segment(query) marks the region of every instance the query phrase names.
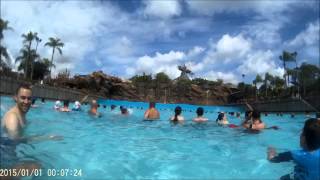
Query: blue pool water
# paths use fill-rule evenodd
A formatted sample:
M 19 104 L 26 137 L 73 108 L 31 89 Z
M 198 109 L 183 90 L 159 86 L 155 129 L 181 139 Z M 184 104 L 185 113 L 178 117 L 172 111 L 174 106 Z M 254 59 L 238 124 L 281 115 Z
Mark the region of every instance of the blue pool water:
M 141 103 L 133 103 L 122 101 L 99 101 L 109 106 L 105 109 L 101 106 L 98 110 L 103 114 L 102 118 L 89 117 L 86 112 L 90 106 L 83 106 L 85 112 L 76 112 L 64 113 L 53 110 L 54 101 L 47 101 L 42 105 L 39 100 L 35 103 L 40 107 L 30 109 L 27 115 L 28 125 L 25 131 L 26 135 L 52 134 L 65 136 L 63 141 L 47 141 L 29 144 L 21 144 L 16 149 L 18 158 L 22 160 L 26 158 L 41 162 L 44 168 L 67 169 L 81 169 L 82 177 L 73 177 L 77 179 L 240 179 L 277 179 L 281 176 L 292 172 L 294 164 L 290 162 L 286 163 L 271 164 L 266 159 L 266 151 L 268 146 L 276 147 L 280 151 L 299 149 L 299 135 L 305 119 L 305 115 L 299 114 L 293 119 L 286 113 L 282 118 L 272 114 L 262 117 L 265 123 L 270 126 L 277 125 L 281 130 L 265 130 L 259 134 L 246 134 L 243 130 L 217 126 L 215 122 L 218 111 L 243 111 L 234 107 L 222 107 L 217 106 L 205 107 L 206 115 L 210 120 L 205 124 L 195 124 L 191 120 L 195 115 L 195 106 L 183 105 L 183 109 L 188 109 L 183 114 L 186 119 L 185 125 L 171 125 L 168 120 L 173 113 L 174 105 L 157 105 L 161 113 L 161 120 L 152 122 L 142 121 L 143 114 L 148 104 Z M 124 105 L 130 108 L 131 115 L 127 117 L 119 115 L 118 107 L 114 113 L 110 111 L 110 104 Z M 14 103 L 12 98 L 1 96 L 1 117 Z M 229 121 L 234 124 L 239 124 L 240 120 L 228 114 Z M 68 175 L 67 179 L 74 178 Z M 59 175 L 56 179 L 62 179 Z

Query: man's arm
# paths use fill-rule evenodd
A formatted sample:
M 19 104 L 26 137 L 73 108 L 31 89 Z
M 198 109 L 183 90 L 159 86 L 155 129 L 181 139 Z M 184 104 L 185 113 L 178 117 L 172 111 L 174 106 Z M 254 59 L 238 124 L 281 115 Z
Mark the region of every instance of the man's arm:
M 8 113 L 4 118 L 5 128 L 10 139 L 19 140 L 17 139 L 21 138 L 21 134 L 19 124 L 19 120 L 17 116 L 13 113 Z

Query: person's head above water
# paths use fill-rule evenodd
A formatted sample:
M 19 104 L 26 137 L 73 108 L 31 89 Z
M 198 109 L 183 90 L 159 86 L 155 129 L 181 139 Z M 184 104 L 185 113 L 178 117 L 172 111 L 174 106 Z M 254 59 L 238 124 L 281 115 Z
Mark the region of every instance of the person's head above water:
M 112 104 L 111 106 L 111 110 L 114 110 L 116 107 L 117 106 Z
M 202 116 L 204 113 L 204 109 L 202 107 L 198 107 L 196 111 L 196 112 L 198 116 Z
M 22 84 L 16 89 L 16 93 L 14 97 L 15 100 L 18 108 L 22 113 L 27 113 L 30 108 L 32 101 L 32 91 L 30 86 L 26 84 Z
M 224 117 L 224 113 L 222 112 L 220 113 L 219 114 L 216 120 L 217 121 L 222 121 Z
M 176 116 L 180 115 L 182 111 L 182 108 L 179 106 L 177 106 L 174 111 Z
M 91 105 L 90 103 L 92 110 L 93 108 L 96 109 L 98 108 L 98 104 L 96 100 L 94 98 L 91 102 Z
M 254 111 L 253 110 L 252 115 L 253 120 L 260 120 L 261 116 L 261 115 L 259 111 Z
M 70 106 L 69 105 L 69 100 L 64 100 L 63 102 L 63 106 L 66 107 Z
M 310 151 L 316 150 L 320 148 L 320 121 L 314 118 L 311 118 L 306 121 L 305 122 L 303 130 L 300 137 L 300 145 Z
M 124 115 L 128 114 L 128 109 L 126 107 L 122 106 L 120 106 L 120 108 L 121 114 L 125 114 Z
M 155 108 L 156 104 L 155 102 L 150 102 L 149 104 L 149 108 Z

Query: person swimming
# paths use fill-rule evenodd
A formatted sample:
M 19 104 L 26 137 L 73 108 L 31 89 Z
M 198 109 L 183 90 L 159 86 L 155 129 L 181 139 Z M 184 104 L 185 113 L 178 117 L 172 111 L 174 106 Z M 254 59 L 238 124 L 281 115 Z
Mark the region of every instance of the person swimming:
M 203 117 L 204 111 L 205 110 L 201 107 L 198 107 L 196 111 L 197 117 L 196 117 L 192 120 L 195 122 L 207 122 L 208 120 L 208 118 Z
M 70 112 L 69 105 L 69 100 L 64 100 L 63 105 L 64 106 L 60 108 L 59 111 L 62 112 Z
M 110 107 L 112 112 L 114 110 L 115 110 L 116 107 L 117 106 L 112 104 Z
M 91 104 L 90 111 L 89 109 L 88 114 L 98 117 L 101 117 L 101 115 L 98 111 L 98 104 L 96 100 L 92 100 L 90 106 Z
M 120 111 L 121 115 L 129 115 L 129 112 L 127 108 L 123 106 L 120 106 Z
M 59 110 L 61 107 L 61 101 L 58 100 L 55 102 L 54 109 Z
M 74 105 L 72 109 L 74 111 L 81 111 L 81 103 L 79 101 L 75 101 Z
M 315 180 L 320 178 L 320 121 L 314 118 L 309 118 L 311 119 L 306 120 L 300 136 L 300 145 L 302 149 L 298 150 L 288 151 L 277 154 L 276 149 L 269 147 L 267 151 L 267 158 L 270 162 L 275 163 L 290 161 L 294 161 L 296 165 L 294 169 L 293 178 L 290 174 L 282 176 L 280 179 L 298 179 L 311 180 Z
M 216 121 L 219 125 L 228 125 L 229 123 L 225 114 L 226 113 L 221 112 L 221 114 L 220 112 L 217 118 Z
M 148 111 L 147 109 L 146 112 L 144 114 L 144 119 L 147 120 L 156 120 L 160 118 L 160 114 L 158 110 L 155 107 L 156 103 L 154 102 L 150 102 L 149 107 Z
M 260 112 L 256 111 L 253 111 L 252 116 L 252 123 L 250 124 L 249 125 L 248 129 L 253 130 L 261 130 L 265 128 L 265 125 L 261 119 L 261 115 Z
M 170 121 L 176 123 L 180 123 L 184 122 L 184 117 L 181 115 L 182 109 L 180 106 L 178 106 L 174 109 L 175 115 L 170 118 Z

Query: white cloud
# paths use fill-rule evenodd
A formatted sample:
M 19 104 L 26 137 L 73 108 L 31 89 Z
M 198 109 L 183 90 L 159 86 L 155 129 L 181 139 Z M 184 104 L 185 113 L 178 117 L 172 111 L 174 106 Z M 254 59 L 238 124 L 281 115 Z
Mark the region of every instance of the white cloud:
M 273 13 L 281 12 L 282 11 L 289 8 L 289 5 L 294 3 L 295 2 L 285 1 L 277 1 L 276 3 L 268 1 L 204 1 L 186 0 L 188 7 L 188 9 L 192 12 L 193 12 L 204 15 L 213 15 L 217 13 L 228 12 L 236 12 L 253 11 L 261 14 L 267 16 Z
M 177 65 L 178 65 L 182 62 L 186 55 L 182 52 L 176 51 L 171 51 L 168 53 L 162 54 L 158 52 L 153 57 L 146 55 L 139 58 L 138 59 L 134 66 L 126 69 L 126 73 L 131 73 L 127 76 L 131 76 L 135 74 L 141 74 L 144 72 L 148 74 L 155 74 L 160 72 L 164 72 L 169 75 L 170 78 L 175 78 L 180 74 L 178 68 L 177 70 Z
M 162 18 L 168 18 L 173 16 L 177 16 L 181 14 L 181 6 L 178 0 L 160 1 L 156 1 L 153 0 L 149 1 L 144 1 L 145 7 L 144 12 L 145 14 Z
M 210 80 L 213 80 L 214 81 L 218 79 L 222 79 L 224 83 L 229 83 L 236 84 L 240 81 L 236 78 L 238 77 L 231 72 L 224 72 L 210 71 L 206 73 L 203 78 Z
M 204 63 L 209 64 L 213 64 L 218 62 L 221 63 L 228 63 L 232 61 L 237 61 L 246 55 L 246 54 L 251 48 L 251 44 L 250 40 L 245 39 L 241 34 L 238 35 L 233 37 L 228 34 L 225 34 L 218 41 L 216 44 L 212 42 L 209 43 L 210 48 L 206 53 L 206 55 L 204 59 Z
M 44 57 L 51 57 L 52 50 L 48 47 L 43 46 L 49 37 L 59 37 L 65 45 L 62 49 L 63 55 L 73 60 L 72 62 L 66 63 L 56 63 L 56 71 L 54 68 L 52 73 L 57 73 L 59 69 L 67 67 L 72 68 L 81 61 L 85 54 L 93 50 L 95 45 L 94 39 L 94 35 L 100 31 L 100 24 L 106 19 L 101 15 L 105 13 L 102 8 L 98 7 L 93 3 L 88 2 L 84 3 L 79 1 L 65 2 L 35 2 L 19 1 L 9 2 L 2 2 L 1 10 L 3 18 L 9 21 L 9 25 L 15 30 L 11 32 L 6 32 L 4 41 L 6 42 L 8 48 L 12 52 L 14 57 L 18 57 L 19 50 L 22 46 L 22 41 L 21 34 L 31 31 L 37 32 L 42 41 L 38 48 L 38 52 Z M 60 55 L 55 54 L 55 61 L 57 61 Z
M 318 44 L 319 46 L 319 34 L 320 28 L 319 21 L 317 21 L 313 23 L 309 23 L 307 29 L 299 33 L 294 39 L 289 42 L 288 43 L 289 46 L 297 47 L 298 46 L 310 46 Z
M 277 67 L 276 63 L 274 61 L 275 57 L 273 53 L 269 50 L 267 51 L 259 51 L 248 54 L 245 60 L 237 69 L 240 73 L 248 75 L 254 75 L 258 74 L 262 75 L 268 72 L 273 75 L 280 76 L 278 77 L 283 77 L 284 72 L 283 68 Z

